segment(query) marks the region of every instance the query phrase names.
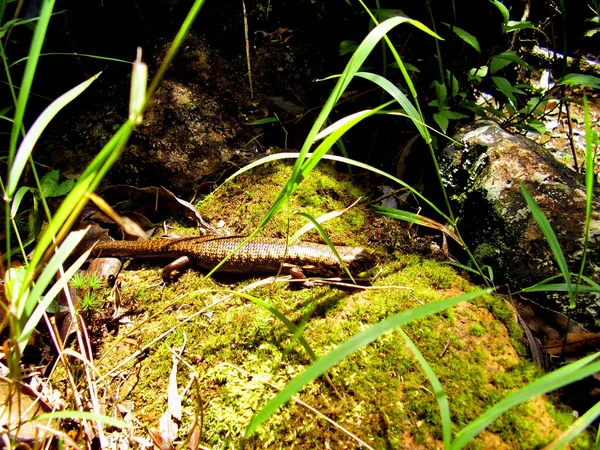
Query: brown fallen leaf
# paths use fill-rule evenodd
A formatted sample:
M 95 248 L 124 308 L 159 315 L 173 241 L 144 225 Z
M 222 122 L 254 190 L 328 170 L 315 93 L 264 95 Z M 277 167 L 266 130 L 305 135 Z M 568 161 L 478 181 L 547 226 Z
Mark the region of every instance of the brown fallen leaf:
M 564 314 L 543 307 L 529 300 L 522 299 L 515 302 L 515 307 L 519 315 L 529 329 L 533 332 L 540 341 L 545 351 L 551 355 L 574 356 L 582 356 L 591 351 L 596 351 L 600 349 L 600 333 L 594 333 L 587 330 L 580 324 L 570 319 Z
M 32 389 L 26 384 L 22 383 L 16 384 L 7 378 L 0 376 L 0 434 L 4 433 L 8 434 L 9 439 L 13 439 L 18 442 L 31 444 L 36 443 L 40 444 L 45 440 L 52 437 L 52 434 L 47 431 L 40 428 L 40 426 L 52 426 L 52 422 L 48 423 L 47 421 L 42 422 L 30 421 L 35 417 L 43 413 L 49 412 L 53 409 Z

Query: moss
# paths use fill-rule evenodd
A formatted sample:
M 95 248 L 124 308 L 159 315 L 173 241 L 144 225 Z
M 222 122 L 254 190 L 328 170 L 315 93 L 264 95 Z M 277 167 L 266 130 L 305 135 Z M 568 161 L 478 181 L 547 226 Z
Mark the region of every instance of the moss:
M 479 325 L 474 324 L 469 327 L 469 333 L 473 335 L 474 336 L 481 336 L 486 333 L 485 332 L 484 328 Z
M 132 353 L 148 344 L 148 350 L 116 371 L 128 379 L 125 383 L 107 376 L 103 388 L 136 405 L 136 417 L 147 427 L 156 428 L 167 405 L 167 386 L 172 365 L 171 349 L 185 346 L 178 376 L 180 393 L 192 375 L 198 379 L 200 396 L 185 394 L 182 437 L 189 428 L 200 403 L 205 418 L 201 442 L 217 449 L 241 445 L 243 432 L 253 414 L 311 362 L 311 358 L 290 331 L 267 310 L 246 299 L 235 296 L 218 303 L 231 289 L 249 289 L 256 279 L 225 276 L 203 279 L 202 274 L 190 270 L 164 290 L 145 288 L 159 280 L 159 270 L 145 268 L 145 264 L 131 264 L 123 277 L 122 303 L 138 313 L 131 328 L 123 328 L 119 336 L 107 336 L 100 353 L 99 371 L 107 374 Z M 297 397 L 376 448 L 440 448 L 442 436 L 439 409 L 429 381 L 400 334 L 391 331 L 343 360 L 322 377 L 305 386 Z M 442 384 L 449 399 L 454 433 L 466 425 L 494 404 L 541 374 L 530 362 L 520 360 L 512 344 L 520 337 L 510 308 L 501 297 L 489 296 L 410 323 L 403 328 L 426 358 Z M 375 286 L 395 286 L 391 289 L 359 290 L 320 286 L 295 291 L 275 282 L 251 288 L 247 293 L 270 304 L 296 325 L 305 324 L 302 336 L 319 358 L 373 324 L 407 310 L 477 289 L 447 266 L 412 254 L 397 254 L 371 272 L 379 275 L 372 281 Z M 251 178 L 239 178 L 202 203 L 203 214 L 212 220 L 223 219 L 232 233 L 250 232 L 278 192 L 270 186 L 285 182 L 286 165 L 261 169 L 258 183 Z M 352 439 L 293 400 L 276 412 L 247 444 L 251 447 L 356 448 Z M 546 397 L 515 408 L 494 423 L 471 444 L 471 448 L 534 448 L 546 444 L 570 423 L 565 413 L 555 422 L 556 408 L 550 411 L 547 405 L 555 399 Z M 299 227 L 303 222 L 290 212 L 303 206 L 316 216 L 348 205 L 361 194 L 351 184 L 340 181 L 329 166 L 301 185 L 298 198 L 264 230 L 267 235 L 285 235 Z M 334 241 L 367 245 L 368 227 L 376 222 L 363 207 L 326 225 Z

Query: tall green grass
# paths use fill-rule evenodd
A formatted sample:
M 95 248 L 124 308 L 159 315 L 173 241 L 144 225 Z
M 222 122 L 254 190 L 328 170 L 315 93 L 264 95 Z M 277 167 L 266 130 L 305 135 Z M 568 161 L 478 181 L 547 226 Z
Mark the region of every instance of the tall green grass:
M 0 302 L 9 330 L 10 338 L 5 346 L 11 384 L 9 395 L 5 400 L 10 405 L 10 398 L 18 393 L 21 376 L 20 360 L 28 340 L 41 319 L 45 316 L 47 308 L 60 292 L 64 291 L 68 298 L 67 282 L 85 261 L 87 254 L 83 255 L 67 269 L 63 270 L 63 264 L 85 234 L 85 230 L 72 232 L 71 229 L 92 193 L 123 150 L 147 103 L 151 98 L 171 61 L 189 31 L 194 20 L 205 2 L 200 0 L 194 2 L 148 90 L 145 89 L 145 79 L 132 77 L 135 83 L 134 90 L 141 91 L 134 114 L 118 130 L 85 170 L 54 214 L 50 213 L 32 157 L 38 138 L 58 112 L 74 100 L 96 80 L 99 74 L 83 82 L 52 102 L 27 130 L 24 119 L 32 86 L 55 1 L 45 0 L 42 4 L 39 17 L 31 22 L 36 23 L 18 92 L 11 73 L 11 64 L 4 50 L 5 42 L 0 40 L 0 50 L 5 76 L 14 99 L 14 111 L 7 158 L 7 178 L 0 178 L 0 186 L 3 192 L 6 245 L 4 256 L 5 267 L 10 267 L 3 273 L 7 306 Z M 43 205 L 48 223 L 37 239 L 31 258 L 25 261 L 23 266 L 11 268 L 13 236 L 21 247 L 23 242 L 15 220 L 21 206 L 25 190 L 21 189 L 22 177 L 27 166 L 33 172 L 36 183 L 35 191 Z M 91 398 L 94 409 L 91 414 L 82 410 L 83 405 L 76 395 L 75 404 L 81 410 L 53 413 L 39 419 L 70 417 L 96 421 L 99 431 L 102 423 L 123 427 L 128 426 L 124 422 L 105 417 L 100 412 L 97 399 Z M 92 361 L 83 338 L 78 332 L 78 341 L 82 354 Z M 13 20 L 2 25 L 2 36 L 13 26 L 21 24 L 25 21 Z M 92 398 L 93 374 L 86 365 L 86 375 Z M 4 14 L 5 2 L 2 2 L 1 16 Z M 20 424 L 11 424 L 18 431 Z M 21 248 L 21 253 L 25 255 L 25 249 Z

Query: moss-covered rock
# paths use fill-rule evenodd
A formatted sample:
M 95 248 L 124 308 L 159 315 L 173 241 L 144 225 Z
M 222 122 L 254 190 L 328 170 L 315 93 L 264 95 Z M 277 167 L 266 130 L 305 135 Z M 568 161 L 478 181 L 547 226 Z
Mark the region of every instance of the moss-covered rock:
M 290 380 L 311 364 L 311 356 L 280 320 L 247 297 L 230 294 L 231 288 L 268 303 L 295 324 L 316 356 L 321 357 L 357 333 L 393 314 L 477 289 L 448 266 L 408 252 L 412 239 L 406 230 L 394 222 L 375 217 L 361 205 L 324 226 L 334 242 L 370 246 L 382 259 L 370 274 L 375 290 L 319 285 L 309 289 L 287 289 L 284 282 L 255 283 L 257 279 L 221 275 L 205 280 L 201 272 L 189 271 L 162 291 L 148 287 L 160 279 L 160 270 L 135 262 L 123 274 L 122 303 L 139 313 L 114 336 L 107 336 L 98 354 L 99 372 L 112 375 L 103 379 L 105 389 L 121 401 L 132 401 L 135 416 L 144 425 L 156 429 L 167 406 L 167 387 L 173 362 L 172 349 L 183 349 L 178 375 L 179 392 L 184 395 L 180 437 L 190 432 L 195 417 L 202 417 L 201 443 L 216 449 L 242 446 L 242 436 L 252 416 Z M 429 381 L 399 332 L 390 332 L 343 360 L 325 376 L 307 385 L 294 400 L 276 412 L 248 442 L 251 446 L 274 448 L 358 448 L 350 432 L 374 448 L 442 448 L 442 434 L 439 410 Z M 521 334 L 506 303 L 499 297 L 487 296 L 412 323 L 404 328 L 437 374 L 449 398 L 454 433 L 488 408 L 541 374 L 519 351 Z M 233 233 L 249 233 L 270 205 L 289 173 L 289 165 L 273 164 L 231 181 L 202 203 L 201 210 L 214 223 L 220 222 Z M 474 441 L 473 448 L 537 448 L 551 441 L 573 419 L 555 400 L 543 397 L 515 408 L 494 423 Z M 362 194 L 329 166 L 324 166 L 303 182 L 297 194 L 263 232 L 270 237 L 291 234 L 304 223 L 293 211 L 301 210 L 315 216 L 347 206 Z M 391 246 L 380 246 L 374 239 L 383 229 L 398 237 Z M 328 417 L 336 426 L 319 415 Z

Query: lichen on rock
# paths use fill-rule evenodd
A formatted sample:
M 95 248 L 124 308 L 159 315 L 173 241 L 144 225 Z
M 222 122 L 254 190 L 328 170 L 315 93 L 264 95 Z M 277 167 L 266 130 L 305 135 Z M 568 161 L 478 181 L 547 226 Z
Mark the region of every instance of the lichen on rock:
M 586 196 L 582 177 L 560 163 L 548 152 L 531 140 L 507 132 L 493 121 L 478 121 L 459 130 L 453 138 L 463 145 L 450 144 L 445 148 L 440 158 L 442 177 L 451 197 L 461 234 L 480 263 L 492 266 L 497 282 L 509 283 L 513 291 L 533 285 L 559 273 L 554 257 L 521 192 L 521 183 L 526 187 L 551 223 L 571 272 L 579 272 L 583 247 Z M 574 317 L 588 325 L 600 326 L 598 297 L 590 294 L 579 298 Z M 590 234 L 589 249 L 585 273 L 598 283 L 600 270 L 600 245 L 595 228 Z M 569 307 L 569 300 L 554 294 L 545 297 L 556 308 L 563 311 Z M 600 218 L 597 200 L 593 199 L 592 223 L 597 223 Z

